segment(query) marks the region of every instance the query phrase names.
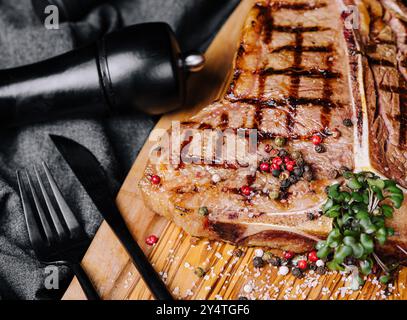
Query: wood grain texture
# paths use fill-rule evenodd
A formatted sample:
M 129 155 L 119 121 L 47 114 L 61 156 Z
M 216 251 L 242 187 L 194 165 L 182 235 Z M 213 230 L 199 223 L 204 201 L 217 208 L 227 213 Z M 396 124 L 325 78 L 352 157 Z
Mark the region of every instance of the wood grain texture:
M 191 246 L 191 238 L 178 227 L 146 208 L 139 197 L 138 182 L 143 172 L 155 135 L 158 131 L 153 131 L 134 164 L 117 197 L 117 205 L 131 231 L 155 267 L 162 275 L 171 291 L 180 299 L 235 299 L 242 295 L 258 299 L 407 299 L 407 292 L 405 285 L 407 278 L 407 268 L 401 271 L 390 296 L 383 297 L 383 288 L 375 284 L 372 276 L 360 291 L 345 293 L 343 289 L 345 278 L 335 272 L 324 276 L 310 275 L 302 279 L 297 279 L 292 276 L 278 276 L 276 267 L 266 266 L 260 270 L 253 269 L 252 262 L 255 248 L 241 248 L 244 253 L 239 259 L 230 254 L 236 247 L 226 243 L 208 241 L 204 239 Z M 218 97 L 222 95 L 229 81 L 234 54 L 237 49 L 241 28 L 246 16 L 255 1 L 243 0 L 239 6 L 221 30 L 206 54 L 207 62 L 205 69 L 191 80 L 189 107 L 178 112 L 163 116 L 155 129 L 168 129 L 172 120 L 184 120 Z M 152 299 L 151 295 L 132 264 L 127 254 L 105 222 L 96 235 L 83 261 L 83 265 L 103 299 Z M 86 299 L 78 283 L 75 278 L 64 296 L 65 300 Z M 147 247 L 144 242 L 145 237 L 151 234 L 159 235 L 160 240 L 153 248 Z M 193 272 L 198 266 L 206 270 L 206 277 L 199 278 Z M 250 282 L 254 290 L 249 294 L 243 292 L 243 287 Z

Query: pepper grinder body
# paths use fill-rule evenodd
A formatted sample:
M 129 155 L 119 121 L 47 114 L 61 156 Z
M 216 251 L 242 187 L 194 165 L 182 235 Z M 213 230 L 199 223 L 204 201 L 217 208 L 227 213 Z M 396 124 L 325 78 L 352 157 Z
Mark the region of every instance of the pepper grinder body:
M 0 71 L 0 128 L 69 117 L 100 116 L 131 111 L 158 114 L 174 110 L 182 106 L 184 102 L 188 72 L 200 70 L 184 61 L 189 61 L 181 52 L 176 39 L 169 26 L 164 23 L 147 23 L 128 27 L 107 35 L 96 43 L 35 64 Z M 203 65 L 203 56 L 199 64 Z

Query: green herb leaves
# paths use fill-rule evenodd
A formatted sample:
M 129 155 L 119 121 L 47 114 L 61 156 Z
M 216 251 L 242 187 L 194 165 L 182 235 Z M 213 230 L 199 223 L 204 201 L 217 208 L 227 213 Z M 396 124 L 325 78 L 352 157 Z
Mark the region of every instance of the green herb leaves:
M 372 172 L 362 172 L 358 173 L 346 172 L 342 175 L 346 178 L 345 184 L 335 184 L 327 188 L 328 199 L 322 208 L 324 215 L 333 219 L 333 227 L 326 240 L 318 242 L 316 246 L 317 254 L 320 259 L 328 259 L 327 266 L 332 270 L 344 270 L 345 259 L 359 260 L 359 270 L 366 275 L 371 273 L 372 268 L 375 242 L 381 245 L 386 243 L 388 237 L 394 235 L 394 230 L 386 226 L 385 220 L 393 217 L 394 209 L 400 208 L 404 200 L 403 191 L 391 180 L 382 180 Z
M 386 180 L 384 190 L 385 190 L 387 194 L 387 198 L 388 198 L 393 202 L 393 206 L 398 209 L 400 208 L 403 202 L 404 198 L 402 190 L 396 186 L 395 182 L 391 180 Z

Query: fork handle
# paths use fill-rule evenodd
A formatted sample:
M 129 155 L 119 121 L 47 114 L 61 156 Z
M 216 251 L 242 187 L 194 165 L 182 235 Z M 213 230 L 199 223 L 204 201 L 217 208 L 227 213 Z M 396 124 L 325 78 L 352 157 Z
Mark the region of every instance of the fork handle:
M 72 264 L 70 265 L 80 284 L 88 300 L 100 300 L 100 298 L 91 281 L 86 273 L 80 264 L 81 263 L 75 263 L 77 264 Z

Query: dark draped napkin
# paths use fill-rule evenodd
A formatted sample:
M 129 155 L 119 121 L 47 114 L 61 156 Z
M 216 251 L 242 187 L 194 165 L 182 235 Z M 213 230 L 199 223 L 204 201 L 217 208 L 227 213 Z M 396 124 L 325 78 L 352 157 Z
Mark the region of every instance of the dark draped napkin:
M 106 169 L 111 182 L 112 192 L 117 192 L 125 176 L 157 119 L 147 115 L 117 117 L 110 119 L 76 119 L 37 124 L 6 131 L 0 129 L 0 294 L 3 299 L 55 299 L 60 298 L 73 276 L 64 268 L 60 268 L 60 290 L 48 290 L 44 288 L 45 269 L 35 258 L 30 246 L 16 184 L 15 171 L 24 168 L 31 168 L 43 160 L 47 161 L 71 207 L 80 219 L 90 237 L 94 235 L 101 222 L 101 218 L 56 151 L 48 138 L 49 133 L 67 136 L 83 144 L 94 153 Z M 92 42 L 105 33 L 126 25 L 149 21 L 166 21 L 172 26 L 177 35 L 184 50 L 198 49 L 204 51 L 224 21 L 237 4 L 238 0 L 113 0 L 92 10 L 81 21 L 74 23 L 63 23 L 58 30 L 47 30 L 36 17 L 29 0 L 0 0 L 0 68 L 4 69 L 34 62 L 68 51 L 75 47 Z

